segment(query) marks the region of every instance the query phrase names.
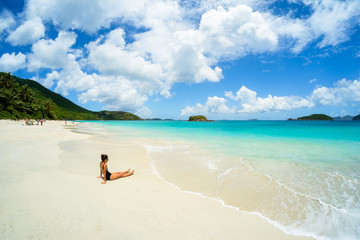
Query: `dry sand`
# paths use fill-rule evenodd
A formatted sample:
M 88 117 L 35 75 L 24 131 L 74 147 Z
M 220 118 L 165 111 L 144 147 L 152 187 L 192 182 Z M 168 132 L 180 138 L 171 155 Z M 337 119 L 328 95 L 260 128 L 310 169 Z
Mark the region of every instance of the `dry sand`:
M 145 149 L 138 145 L 126 142 L 113 143 L 104 141 L 100 137 L 77 133 L 70 130 L 76 126 L 64 126 L 64 122 L 56 121 L 48 121 L 42 126 L 23 126 L 23 122 L 2 120 L 0 124 L 0 154 L 1 158 L 0 177 L 0 239 L 172 239 L 310 239 L 286 234 L 257 215 L 245 213 L 223 206 L 217 201 L 203 198 L 197 195 L 180 191 L 157 176 L 149 164 Z M 130 168 L 135 169 L 135 175 L 113 181 L 108 181 L 106 185 L 100 184 L 102 180 L 98 178 L 100 156 L 103 152 L 109 155 L 109 171 L 122 171 Z

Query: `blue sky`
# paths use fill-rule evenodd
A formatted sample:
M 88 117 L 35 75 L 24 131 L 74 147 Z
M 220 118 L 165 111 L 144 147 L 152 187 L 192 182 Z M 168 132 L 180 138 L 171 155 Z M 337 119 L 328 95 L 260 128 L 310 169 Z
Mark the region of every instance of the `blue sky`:
M 120 110 L 132 112 L 144 118 L 152 117 L 186 119 L 191 115 L 203 114 L 212 119 L 287 119 L 315 113 L 323 113 L 333 116 L 356 115 L 360 113 L 360 0 L 285 0 L 281 1 L 263 0 L 187 0 L 183 1 L 167 0 L 104 0 L 100 1 L 92 0 L 14 0 L 0 2 L 0 71 L 10 72 L 19 77 L 35 80 L 52 90 L 63 95 L 79 105 L 91 110 Z

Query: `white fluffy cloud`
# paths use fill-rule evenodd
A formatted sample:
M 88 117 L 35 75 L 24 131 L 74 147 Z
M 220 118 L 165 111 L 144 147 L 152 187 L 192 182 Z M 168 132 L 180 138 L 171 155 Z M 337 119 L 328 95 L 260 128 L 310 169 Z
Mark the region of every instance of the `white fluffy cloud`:
M 308 23 L 313 31 L 318 36 L 324 35 L 323 39 L 319 44 L 320 47 L 324 47 L 330 45 L 336 45 L 349 39 L 349 35 L 348 32 L 351 28 L 354 23 L 355 18 L 356 17 L 360 16 L 360 2 L 357 0 L 339 1 L 333 0 L 321 1 L 309 0 L 305 0 L 304 3 L 312 5 L 315 11 L 313 15 L 308 19 Z
M 308 107 L 313 107 L 314 105 L 311 99 L 292 96 L 284 96 L 280 97 L 269 95 L 265 98 L 258 97 L 256 92 L 247 88 L 243 85 L 236 93 L 235 95 L 230 91 L 225 92 L 225 97 L 235 102 L 232 107 L 227 106 L 226 103 L 228 100 L 224 98 L 214 97 L 209 97 L 204 107 L 199 103 L 192 107 L 187 106 L 184 110 L 181 111 L 181 115 L 184 116 L 200 112 L 203 114 L 215 114 L 222 113 L 220 114 L 228 113 L 226 114 L 237 113 L 235 114 L 244 113 L 255 113 L 264 112 L 283 111 L 287 111 L 299 108 Z M 214 104 L 214 100 L 216 100 L 216 104 Z
M 229 58 L 234 59 L 252 53 L 260 53 L 275 50 L 278 42 L 277 37 L 263 16 L 260 12 L 254 12 L 249 6 L 240 5 L 226 10 L 222 6 L 211 10 L 202 15 L 199 30 L 203 36 L 204 41 L 203 45 L 205 49 L 205 53 L 217 59 Z
M 180 18 L 177 6 L 173 6 L 165 16 L 169 15 L 169 19 L 162 19 L 164 15 L 146 14 L 151 30 L 146 32 L 137 34 L 135 36 L 136 41 L 129 46 L 129 50 L 139 52 L 141 56 L 149 58 L 152 62 L 160 65 L 165 76 L 165 81 L 171 85 L 178 82 L 198 83 L 206 81 L 218 82 L 222 77 L 222 71 L 219 67 L 215 66 L 215 62 L 205 56 L 202 44 L 203 38 L 200 32 Z
M 28 67 L 29 71 L 36 71 L 42 68 L 56 69 L 63 68 L 68 64 L 71 56 L 68 54 L 72 52 L 71 47 L 75 42 L 77 37 L 75 33 L 71 32 L 65 32 L 61 31 L 58 36 L 55 40 L 50 39 L 46 40 L 47 39 L 42 39 L 32 45 L 32 53 L 28 55 L 28 60 L 29 62 Z
M 8 53 L 3 54 L 0 58 L 0 71 L 5 72 L 14 72 L 25 67 L 26 57 L 25 55 L 20 52 L 21 53 L 15 54 L 14 52 L 10 54 Z
M 220 6 L 217 10 L 211 10 L 203 15 L 198 28 L 181 22 L 176 22 L 179 18 L 177 7 L 172 7 L 170 12 L 175 13 L 169 19 L 170 24 L 160 19 L 159 15 L 151 14 L 148 26 L 154 27 L 145 33 L 135 35 L 136 41 L 127 49 L 135 51 L 143 56 L 149 56 L 152 63 L 160 65 L 167 81 L 170 85 L 179 82 L 199 83 L 205 81 L 218 82 L 222 77 L 222 69 L 215 65 L 220 61 L 227 59 L 232 59 L 252 53 L 260 53 L 275 50 L 277 43 L 277 37 L 270 29 L 262 15 L 258 12 L 253 12 L 250 7 L 240 6 L 226 10 Z M 148 17 L 149 13 L 144 15 Z
M 42 22 L 41 18 L 37 17 L 35 17 L 31 19 L 26 21 L 12 32 L 11 32 L 7 38 L 7 41 L 11 43 L 11 44 L 15 46 L 20 45 L 24 45 L 31 44 L 45 35 L 45 27 Z
M 229 90 L 225 92 L 225 98 L 213 97 L 209 97 L 205 105 L 198 103 L 194 106 L 188 106 L 181 111 L 181 116 L 186 116 L 194 114 L 210 114 L 242 113 L 246 114 L 251 113 L 256 113 L 280 111 L 288 111 L 300 108 L 310 108 L 315 107 L 316 104 L 336 106 L 360 102 L 360 80 L 349 80 L 343 79 L 336 82 L 332 88 L 324 87 L 318 87 L 308 97 L 290 96 L 281 96 L 281 97 L 269 95 L 264 98 L 258 97 L 256 92 L 243 86 L 235 94 Z M 226 105 L 228 100 L 233 100 L 232 106 Z
M 128 79 L 140 80 L 157 81 L 162 75 L 162 67 L 158 64 L 154 64 L 149 61 L 147 61 L 135 51 L 129 51 L 125 49 L 124 30 L 122 29 L 117 29 L 110 32 L 106 37 L 104 44 L 99 43 L 100 39 L 95 42 L 90 43 L 88 47 L 90 53 L 89 58 L 90 64 L 102 73 L 108 75 L 122 76 Z
M 71 48 L 76 41 L 77 35 L 73 32 L 69 32 L 61 31 L 55 40 L 49 39 L 42 39 L 32 45 L 32 52 L 28 56 L 28 63 L 27 67 L 29 71 L 38 71 L 42 69 L 49 69 L 53 70 L 52 72 L 47 74 L 45 78 L 36 79 L 48 87 L 52 87 L 56 81 L 56 86 L 55 91 L 60 92 L 67 96 L 70 90 L 74 90 L 80 92 L 87 90 L 94 86 L 94 79 L 92 73 L 90 75 L 83 71 L 81 66 L 77 58 L 82 56 L 82 52 Z
M 312 96 L 314 100 L 319 102 L 324 105 L 345 105 L 350 102 L 360 102 L 360 80 L 355 80 L 351 81 L 351 80 L 342 79 L 334 84 L 334 87 L 330 88 L 324 87 L 320 87 L 314 90 Z
M 144 108 L 144 104 L 148 99 L 147 94 L 141 92 L 141 82 L 137 82 L 131 81 L 127 79 L 119 77 L 107 76 L 103 76 L 93 75 L 94 82 L 94 86 L 85 91 L 79 95 L 80 102 L 85 103 L 89 101 L 97 101 L 105 104 L 105 108 L 109 110 L 119 110 L 128 111 L 145 115 L 150 111 L 145 107 Z
M 165 74 L 162 67 L 151 58 L 146 59 L 144 55 L 139 52 L 133 50 L 131 45 L 125 44 L 125 33 L 123 29 L 119 28 L 112 31 L 105 36 L 102 36 L 94 42 L 89 43 L 87 47 L 89 54 L 87 61 L 92 66 L 101 73 L 101 76 L 96 75 L 94 78 L 94 85 L 86 91 L 79 95 L 79 100 L 83 103 L 91 101 L 97 101 L 105 104 L 105 109 L 116 110 L 123 110 L 141 114 L 143 116 L 149 115 L 150 110 L 143 106 L 148 98 L 154 94 L 160 94 L 166 97 L 170 96 L 169 90 L 170 86 L 165 82 Z
M 109 1 L 78 0 L 77 1 L 67 0 L 54 0 L 50 1 L 46 0 L 29 0 L 27 3 L 26 13 L 27 17 L 32 17 L 37 16 L 47 21 L 51 21 L 54 25 L 59 26 L 66 30 L 75 28 L 83 30 L 89 32 L 94 32 L 103 26 L 107 26 L 109 24 L 108 17 L 106 14 L 106 9 L 102 6 L 101 2 L 105 3 Z
M 68 54 L 67 57 L 66 65 L 62 68 L 58 70 L 54 70 L 50 73 L 47 74 L 45 78 L 35 79 L 41 82 L 48 87 L 51 87 L 56 81 L 56 86 L 55 91 L 63 94 L 68 96 L 69 91 L 72 90 L 79 92 L 85 91 L 92 88 L 96 87 L 95 84 L 96 79 L 93 77 L 97 74 L 88 74 L 81 69 L 80 64 L 76 60 L 75 56 L 72 54 Z
M 59 72 L 55 71 L 50 72 L 52 73 L 47 73 L 45 79 L 33 79 L 36 80 L 41 81 L 44 86 L 48 88 L 50 88 L 54 85 L 54 81 L 56 81 L 60 79 L 60 75 Z
M 27 3 L 26 13 L 27 17 L 38 16 L 45 20 L 53 23 L 53 24 L 66 30 L 73 29 L 78 29 L 90 33 L 94 33 L 102 28 L 108 28 L 113 21 L 121 21 L 128 22 L 137 26 L 140 27 L 153 25 L 156 19 L 169 17 L 173 17 L 172 7 L 177 5 L 175 1 L 150 0 L 139 0 L 135 1 L 131 0 L 104 0 L 100 1 L 94 0 L 79 0 L 75 1 L 71 0 L 54 0 L 50 1 L 46 0 L 29 0 Z
M 231 114 L 236 113 L 235 108 L 230 109 L 230 108 L 226 106 L 226 104 L 227 100 L 225 98 L 221 98 L 216 96 L 212 97 L 209 97 L 205 105 L 202 105 L 199 103 L 192 107 L 188 106 L 180 112 L 182 116 L 187 116 L 197 114 Z
M 302 51 L 308 44 L 316 40 L 320 40 L 317 46 L 321 48 L 328 46 L 334 46 L 348 40 L 352 30 L 358 24 L 360 13 L 360 1 L 356 0 L 348 0 L 344 1 L 332 0 L 297 0 L 293 1 L 311 8 L 313 12 L 308 18 L 302 19 L 293 18 L 289 16 L 282 17 L 272 16 L 272 27 L 279 36 L 287 37 L 294 42 L 293 51 L 298 52 Z
M 11 12 L 7 11 L 8 10 L 3 10 L 0 14 L 0 34 L 4 31 L 9 29 L 14 23 L 15 25 L 15 21 L 14 17 Z
M 239 101 L 239 106 L 237 110 L 238 113 L 256 113 L 260 112 L 283 111 L 287 111 L 299 108 L 308 107 L 313 107 L 314 103 L 309 99 L 293 96 L 282 96 L 280 97 L 269 95 L 265 98 L 258 97 L 256 92 L 246 88 L 245 86 L 242 86 L 235 96 L 234 96 L 232 92 L 225 92 L 225 96 L 229 98 L 234 100 Z
M 287 15 L 277 15 L 268 7 L 276 1 L 250 0 L 206 0 L 202 1 L 148 0 L 77 0 L 28 0 L 25 6 L 24 12 L 14 17 L 11 13 L 4 11 L 0 16 L 0 33 L 9 32 L 6 40 L 13 45 L 21 45 L 32 44 L 31 51 L 28 55 L 27 69 L 32 72 L 51 70 L 45 77 L 38 79 L 48 86 L 56 85 L 56 90 L 65 94 L 72 90 L 77 91 L 82 101 L 103 101 L 106 91 L 118 92 L 119 98 L 109 92 L 111 99 L 106 101 L 108 107 L 115 108 L 115 103 L 122 108 L 130 108 L 135 96 L 141 99 L 134 105 L 140 109 L 151 96 L 158 94 L 167 98 L 171 96 L 171 89 L 174 84 L 181 83 L 197 84 L 205 81 L 218 82 L 223 78 L 223 71 L 220 66 L 221 62 L 240 58 L 247 55 L 267 53 L 291 47 L 294 52 L 299 52 L 316 39 L 319 48 L 331 45 L 336 45 L 347 40 L 352 29 L 358 25 L 360 6 L 359 0 L 296 0 L 290 1 L 310 8 L 309 15 L 299 19 L 291 13 Z M 278 97 L 270 95 L 264 98 L 258 97 L 256 93 L 244 87 L 235 94 L 226 93 L 226 98 L 209 98 L 206 104 L 198 107 L 211 112 L 253 112 L 286 110 L 312 105 L 309 99 L 290 96 Z M 57 39 L 44 38 L 45 30 L 44 22 L 47 26 L 52 24 L 59 32 Z M 94 38 L 84 46 L 75 45 L 78 31 Z M 329 96 L 327 101 L 325 95 L 335 95 L 328 89 L 323 88 L 314 93 L 314 100 L 318 95 L 325 102 L 335 103 Z M 126 94 L 115 87 L 123 87 L 134 94 Z M 12 29 L 16 17 L 21 24 L 16 29 Z M 234 107 L 228 107 L 230 100 L 238 104 Z M 21 60 L 19 55 L 11 55 L 13 59 Z M 112 27 L 123 25 L 125 29 Z M 25 59 L 19 66 L 24 67 Z M 97 36 L 100 30 L 103 35 Z M 92 73 L 93 69 L 97 74 Z

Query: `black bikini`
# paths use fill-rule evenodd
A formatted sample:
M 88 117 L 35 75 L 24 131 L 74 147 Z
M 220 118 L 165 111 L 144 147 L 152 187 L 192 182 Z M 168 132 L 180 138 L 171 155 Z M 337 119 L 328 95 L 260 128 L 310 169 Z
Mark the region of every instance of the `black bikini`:
M 106 171 L 106 179 L 109 180 L 110 180 L 111 173 L 107 170 Z

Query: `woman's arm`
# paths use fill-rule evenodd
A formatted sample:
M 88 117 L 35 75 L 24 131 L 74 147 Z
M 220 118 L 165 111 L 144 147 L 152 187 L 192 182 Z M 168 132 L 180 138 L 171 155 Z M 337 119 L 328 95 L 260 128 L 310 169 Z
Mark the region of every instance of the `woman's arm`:
M 105 164 L 107 163 L 103 164 L 103 169 L 102 170 L 104 178 L 103 178 L 104 180 L 105 181 L 100 184 L 106 184 L 107 179 L 106 178 L 106 171 L 105 171 L 107 168 L 107 164 Z

